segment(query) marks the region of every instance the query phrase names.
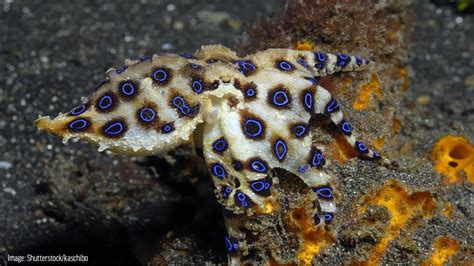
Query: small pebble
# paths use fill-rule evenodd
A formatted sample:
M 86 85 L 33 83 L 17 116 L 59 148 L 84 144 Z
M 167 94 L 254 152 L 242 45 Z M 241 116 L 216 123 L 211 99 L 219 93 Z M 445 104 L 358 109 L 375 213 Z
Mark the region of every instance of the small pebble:
M 416 98 L 416 103 L 419 105 L 426 105 L 430 103 L 431 99 L 432 98 L 428 95 L 422 95 Z

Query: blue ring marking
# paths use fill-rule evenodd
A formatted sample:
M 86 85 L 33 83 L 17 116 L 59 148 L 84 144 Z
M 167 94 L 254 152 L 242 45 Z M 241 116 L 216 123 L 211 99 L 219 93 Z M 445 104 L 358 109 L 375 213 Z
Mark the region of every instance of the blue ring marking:
M 356 57 L 356 63 L 359 67 L 360 66 L 363 64 L 363 60 L 359 57 Z
M 309 81 L 314 84 L 317 84 L 318 83 L 316 79 L 312 77 L 305 77 L 303 78 Z
M 249 88 L 247 88 L 245 92 L 246 94 L 246 96 L 250 97 L 254 97 L 256 94 L 255 89 L 251 87 Z
M 293 132 L 295 133 L 296 137 L 301 137 L 305 136 L 305 135 L 307 131 L 307 127 L 303 125 L 298 125 L 293 128 Z
M 380 160 L 381 158 L 380 154 L 377 152 L 373 152 L 373 159 L 376 160 Z
M 124 95 L 129 96 L 133 95 L 135 92 L 135 86 L 129 81 L 124 83 L 121 86 L 121 91 Z
M 351 126 L 347 121 L 343 120 L 340 126 L 341 129 L 344 134 L 350 136 L 352 134 L 352 130 Z
M 333 192 L 331 187 L 329 186 L 326 186 L 322 187 L 316 188 L 315 187 L 314 192 L 321 198 L 331 199 L 333 196 Z
M 173 131 L 174 129 L 174 127 L 172 123 L 167 123 L 163 125 L 161 129 L 162 133 L 167 134 Z
M 258 192 L 266 191 L 270 188 L 271 184 L 271 183 L 266 180 L 255 180 L 257 181 L 253 181 L 250 183 L 250 187 L 251 187 L 253 191 Z
M 238 60 L 240 61 L 236 61 L 236 63 L 238 67 L 238 69 L 242 74 L 247 75 L 252 72 L 256 70 L 256 66 L 252 63 L 250 61 L 246 61 Z
M 200 65 L 193 63 L 190 64 L 191 68 L 196 69 L 200 67 Z
M 105 110 L 109 108 L 113 105 L 113 101 L 112 97 L 108 95 L 105 95 L 100 98 L 98 105 L 102 110 Z
M 203 84 L 201 80 L 195 79 L 194 81 L 193 79 L 191 86 L 194 92 L 198 93 L 199 94 L 203 92 L 204 85 Z
M 169 75 L 167 71 L 163 69 L 158 69 L 153 72 L 152 77 L 154 80 L 161 83 L 166 81 L 167 80 Z
M 318 148 L 313 155 L 311 162 L 311 164 L 313 167 L 317 167 L 322 165 L 324 162 L 324 158 L 322 153 Z
M 279 61 L 278 64 L 278 68 L 283 71 L 290 71 L 294 68 L 293 67 L 289 62 L 285 61 Z
M 263 127 L 260 121 L 253 119 L 249 119 L 245 122 L 244 126 L 244 130 L 246 135 L 252 138 L 255 138 L 260 137 L 263 131 Z M 256 125 L 258 128 L 257 132 L 255 133 L 249 132 L 248 127 L 252 125 Z
M 217 177 L 222 180 L 223 178 L 227 176 L 227 172 L 226 172 L 224 167 L 219 163 L 214 163 L 211 167 L 212 173 Z
M 117 136 L 124 132 L 125 127 L 124 126 L 122 122 L 120 122 L 116 121 L 118 122 L 113 122 L 108 124 L 108 126 L 102 131 L 106 134 L 110 136 Z
M 243 167 L 242 163 L 238 161 L 234 161 L 233 163 L 232 161 L 232 165 L 234 169 L 234 170 L 239 171 L 241 171 Z
M 301 65 L 306 68 L 309 66 L 307 62 L 304 57 L 298 57 L 296 61 Z
M 261 160 L 255 159 L 257 160 L 253 160 L 250 164 L 250 167 L 252 171 L 260 173 L 266 173 L 268 169 L 266 162 L 265 162 Z
M 153 57 L 149 56 L 146 55 L 142 57 L 138 60 L 141 61 L 149 61 L 153 59 L 151 58 Z
M 275 91 L 272 98 L 273 100 L 273 104 L 274 104 L 281 107 L 284 106 L 286 106 L 289 102 L 289 98 L 286 92 L 282 90 L 278 90 L 276 91 Z M 280 94 L 284 97 L 283 101 L 281 102 L 278 101 L 278 98 Z
M 144 122 L 148 123 L 153 122 L 156 118 L 156 113 L 153 109 L 148 107 L 145 107 L 141 109 L 139 115 L 140 115 L 140 119 Z
M 275 141 L 274 149 L 277 156 L 278 161 L 282 161 L 285 157 L 287 153 L 287 146 L 283 139 L 279 139 Z
M 339 67 L 343 68 L 349 63 L 351 58 L 347 55 L 345 55 L 338 53 L 337 56 L 337 60 L 336 65 L 340 66 Z
M 193 57 L 192 54 L 188 53 L 181 53 L 178 55 L 184 58 L 191 59 Z
M 73 131 L 79 131 L 87 129 L 88 125 L 89 127 L 89 123 L 86 119 L 80 118 L 74 120 L 68 124 L 68 128 Z
M 367 154 L 369 151 L 369 150 L 363 142 L 357 141 L 356 140 L 355 145 L 359 153 L 363 154 Z
M 86 104 L 84 104 L 74 108 L 69 114 L 73 116 L 76 116 L 81 114 L 84 113 L 87 107 L 86 108 Z
M 339 109 L 339 105 L 335 98 L 333 96 L 330 101 L 327 105 L 325 109 L 326 114 L 327 113 L 331 113 L 338 110 Z
M 299 174 L 300 173 L 304 173 L 307 172 L 310 168 L 311 166 L 308 164 L 302 164 L 304 165 L 300 165 L 298 169 Z
M 318 225 L 321 221 L 320 216 L 319 218 L 319 214 L 315 214 L 313 218 L 315 224 Z
M 222 189 L 223 196 L 224 198 L 228 198 L 232 191 L 231 187 L 227 186 L 223 186 Z
M 223 138 L 221 138 L 217 140 L 213 143 L 213 148 L 218 152 L 223 152 L 227 149 L 228 145 L 227 141 Z
M 232 241 L 230 237 L 225 236 L 224 239 L 225 239 L 225 243 L 227 248 L 227 252 L 230 253 L 234 251 L 232 250 L 238 250 L 239 246 L 238 247 L 238 243 L 232 243 Z
M 235 196 L 234 195 L 235 200 L 239 201 L 240 203 L 243 207 L 246 207 L 250 204 L 247 201 L 247 196 L 243 193 L 239 191 Z
M 190 113 L 191 109 L 190 108 L 185 101 L 185 99 L 184 98 L 180 96 L 177 96 L 173 98 L 172 102 L 176 109 L 178 109 L 180 113 L 180 116 L 186 116 Z M 193 109 L 192 111 L 194 112 L 197 111 Z
M 129 66 L 124 66 L 122 67 L 116 68 L 115 72 L 117 73 L 115 74 L 120 74 L 124 72 L 128 67 Z
M 319 62 L 315 64 L 315 67 L 320 70 L 324 68 L 326 59 L 327 59 L 326 54 L 318 52 L 316 53 L 316 57 L 315 59 Z
M 332 215 L 334 214 L 328 213 L 324 213 L 323 218 L 325 221 L 330 222 L 332 221 L 334 216 Z
M 304 95 L 304 105 L 306 109 L 306 110 L 311 112 L 313 109 L 313 97 L 312 92 L 305 92 Z

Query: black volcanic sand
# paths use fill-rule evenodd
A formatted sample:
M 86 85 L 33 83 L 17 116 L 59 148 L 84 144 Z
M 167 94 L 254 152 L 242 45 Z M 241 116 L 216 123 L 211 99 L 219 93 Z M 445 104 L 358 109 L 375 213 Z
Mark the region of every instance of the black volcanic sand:
M 135 4 L 131 1 L 0 1 L 0 131 L 0 263 L 8 255 L 45 254 L 81 254 L 89 256 L 89 261 L 96 263 L 147 263 L 159 250 L 161 262 L 200 264 L 206 261 L 219 262 L 226 261 L 222 238 L 225 232 L 219 206 L 215 201 L 203 162 L 183 149 L 159 158 L 133 158 L 97 152 L 96 148 L 80 143 L 63 144 L 59 138 L 37 131 L 32 122 L 40 115 L 52 115 L 71 109 L 103 79 L 105 70 L 113 66 L 120 66 L 125 58 L 135 59 L 158 52 L 192 52 L 203 44 L 220 43 L 234 49 L 247 24 L 253 24 L 259 17 L 283 9 L 284 1 L 170 1 L 166 3 L 145 0 Z M 404 118 L 408 126 L 401 132 L 416 139 L 415 154 L 425 155 L 436 140 L 447 133 L 464 134 L 474 143 L 474 30 L 472 15 L 457 13 L 448 6 L 435 6 L 427 1 L 416 6 L 417 21 L 410 61 L 412 77 L 402 105 Z M 474 243 L 472 236 L 474 205 L 472 186 L 458 185 L 451 194 L 456 210 L 464 215 L 464 220 L 449 228 L 443 222 L 437 220 L 416 232 L 416 239 L 430 239 L 422 249 L 428 253 L 433 231 L 448 230 L 450 235 L 471 247 Z M 386 263 L 404 261 L 404 253 L 396 244 L 385 258 Z M 363 161 L 342 168 L 350 180 L 357 177 L 356 169 L 366 167 Z M 417 175 L 401 175 L 401 179 L 420 189 L 430 189 L 431 183 L 421 184 L 414 179 Z M 328 251 L 341 257 L 347 250 L 334 246 Z M 344 186 L 368 186 L 367 182 L 347 183 Z M 427 164 L 420 176 L 428 175 L 431 165 Z M 324 262 L 341 262 L 328 256 Z M 421 106 L 420 96 L 430 101 Z

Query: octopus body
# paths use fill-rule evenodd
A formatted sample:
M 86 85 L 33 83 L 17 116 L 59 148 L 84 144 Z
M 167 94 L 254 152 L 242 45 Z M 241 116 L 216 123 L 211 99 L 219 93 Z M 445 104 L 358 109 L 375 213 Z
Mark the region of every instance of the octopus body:
M 296 175 L 306 184 L 313 189 L 318 199 L 313 212 L 315 226 L 329 224 L 333 219 L 336 209 L 330 175 L 323 168 L 325 162 L 323 148 L 313 144 L 308 124 L 312 115 L 321 114 L 337 125 L 348 142 L 362 157 L 377 160 L 382 158 L 356 139 L 350 123 L 345 120 L 337 101 L 327 90 L 318 84 L 318 77 L 329 75 L 340 71 L 357 71 L 365 69 L 372 64 L 367 60 L 349 55 L 282 49 L 269 49 L 241 58 L 229 49 L 219 45 L 207 45 L 193 54 L 161 54 L 135 61 L 127 60 L 123 68 L 111 69 L 107 72 L 105 81 L 78 107 L 53 119 L 41 117 L 36 120 L 37 127 L 61 136 L 66 142 L 70 137 L 82 139 L 99 146 L 99 151 L 108 150 L 116 153 L 132 155 L 157 155 L 162 154 L 186 142 L 194 141 L 202 150 L 214 184 L 217 199 L 227 209 L 234 213 L 265 213 L 266 204 L 275 200 L 275 180 L 269 173 L 272 169 L 281 168 Z M 245 242 L 245 235 L 232 225 L 232 221 L 226 220 L 229 233 L 225 240 L 229 254 L 241 253 Z

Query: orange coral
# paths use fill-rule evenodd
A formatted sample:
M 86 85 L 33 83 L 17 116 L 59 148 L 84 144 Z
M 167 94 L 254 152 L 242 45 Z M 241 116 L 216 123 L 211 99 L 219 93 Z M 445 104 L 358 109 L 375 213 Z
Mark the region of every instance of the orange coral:
M 363 84 L 360 88 L 359 93 L 355 101 L 353 102 L 352 107 L 356 110 L 360 111 L 365 109 L 368 108 L 371 101 L 371 96 L 373 95 L 377 96 L 377 97 L 380 101 L 382 96 L 382 91 L 381 87 L 380 82 L 375 74 L 372 74 L 371 80 L 369 83 Z
M 424 266 L 429 266 L 427 265 L 433 266 L 444 265 L 449 258 L 458 252 L 459 248 L 459 244 L 454 240 L 447 237 L 441 237 L 434 242 L 433 247 L 434 251 L 428 259 L 421 264 Z
M 455 184 L 461 182 L 461 173 L 463 172 L 466 174 L 468 182 L 474 183 L 474 148 L 464 137 L 460 136 L 447 135 L 439 140 L 432 149 L 431 156 L 435 165 L 434 169 L 445 176 L 444 183 L 447 184 Z
M 390 214 L 390 221 L 385 231 L 386 233 L 384 237 L 375 246 L 368 260 L 362 263 L 365 265 L 377 265 L 388 246 L 390 242 L 400 234 L 400 231 L 407 227 L 407 222 L 419 216 L 425 217 L 430 217 L 436 208 L 436 204 L 430 192 L 416 192 L 409 195 L 404 187 L 396 181 L 392 180 L 373 195 L 366 196 L 364 200 L 365 202 L 358 212 L 361 214 L 365 212 L 368 206 L 373 205 L 377 205 L 385 207 Z
M 298 257 L 301 263 L 305 265 L 310 265 L 315 255 L 319 254 L 322 249 L 327 245 L 334 242 L 334 236 L 329 232 L 323 228 L 319 227 L 315 227 L 313 222 L 312 217 L 309 216 L 304 208 L 298 208 L 292 210 L 288 218 L 290 222 L 289 225 L 293 230 L 297 230 L 302 237 L 303 243 L 300 249 Z
M 314 50 L 314 46 L 312 42 L 305 40 L 299 40 L 301 41 L 297 41 L 296 45 L 294 46 L 296 50 L 305 51 L 312 51 Z

